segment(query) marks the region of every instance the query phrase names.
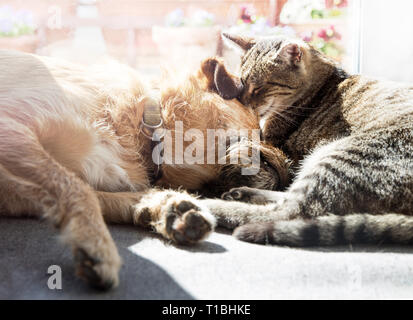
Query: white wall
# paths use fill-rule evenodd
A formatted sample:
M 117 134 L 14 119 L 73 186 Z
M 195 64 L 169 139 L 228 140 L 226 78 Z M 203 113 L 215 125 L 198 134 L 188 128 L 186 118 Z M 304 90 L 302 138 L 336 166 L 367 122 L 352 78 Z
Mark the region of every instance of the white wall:
M 362 6 L 361 15 L 362 19 L 361 32 L 361 73 L 376 77 L 385 78 L 391 80 L 407 82 L 413 82 L 413 1 L 409 0 L 360 0 Z

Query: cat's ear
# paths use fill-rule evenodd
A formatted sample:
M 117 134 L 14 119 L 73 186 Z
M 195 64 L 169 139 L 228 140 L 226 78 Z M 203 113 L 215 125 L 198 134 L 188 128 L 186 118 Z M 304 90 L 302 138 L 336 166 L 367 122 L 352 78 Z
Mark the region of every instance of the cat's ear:
M 243 86 L 240 80 L 236 77 L 232 75 L 227 71 L 223 62 L 215 58 L 208 58 L 202 62 L 201 70 L 206 77 L 208 82 L 208 89 L 216 92 L 223 98 L 228 100 L 233 99 L 239 97 L 243 90 Z
M 239 49 L 244 53 L 250 49 L 254 46 L 256 42 L 253 38 L 249 37 L 232 34 L 226 33 L 222 33 L 222 37 L 225 42 L 236 49 Z
M 288 61 L 292 64 L 298 64 L 301 62 L 302 56 L 302 52 L 298 44 L 292 43 L 285 45 L 281 50 L 281 55 Z

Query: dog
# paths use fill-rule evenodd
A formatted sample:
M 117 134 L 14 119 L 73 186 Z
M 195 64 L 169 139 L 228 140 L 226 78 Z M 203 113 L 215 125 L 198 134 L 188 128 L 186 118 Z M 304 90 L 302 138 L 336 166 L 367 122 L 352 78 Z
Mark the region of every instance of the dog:
M 191 244 L 199 242 L 215 229 L 216 220 L 208 208 L 194 196 L 177 188 L 215 196 L 231 188 L 244 185 L 275 190 L 288 182 L 288 170 L 285 155 L 278 149 L 252 141 L 251 131 L 259 128 L 257 116 L 235 100 L 224 100 L 220 95 L 225 95 L 226 83 L 231 75 L 218 58 L 205 59 L 198 71 L 180 80 L 170 75 L 163 78 L 156 87 L 148 88 L 132 68 L 112 62 L 85 67 L 57 59 L 10 51 L 0 51 L 0 215 L 15 217 L 44 217 L 60 230 L 62 239 L 72 248 L 78 276 L 95 288 L 108 289 L 117 286 L 121 259 L 105 223 L 125 223 L 153 229 L 167 239 L 179 244 Z M 235 152 L 245 149 L 261 151 L 255 175 L 242 176 L 240 171 L 246 168 L 246 163 L 208 162 L 205 154 L 196 162 L 158 161 L 169 154 L 177 155 L 177 137 L 188 133 L 192 128 L 206 135 L 208 129 L 247 129 L 251 132 L 224 150 L 223 158 L 228 160 Z M 191 156 L 196 150 L 196 144 L 219 149 L 220 145 L 215 139 L 211 143 L 205 138 L 182 141 L 182 148 Z M 167 138 L 173 141 L 172 148 L 167 149 Z M 219 157 L 214 150 L 213 157 Z

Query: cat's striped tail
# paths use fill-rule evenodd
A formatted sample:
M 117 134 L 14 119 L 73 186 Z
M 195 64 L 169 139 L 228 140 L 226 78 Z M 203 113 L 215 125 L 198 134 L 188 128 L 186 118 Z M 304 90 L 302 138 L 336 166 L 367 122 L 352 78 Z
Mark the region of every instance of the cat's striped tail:
M 234 231 L 234 235 L 239 239 L 243 241 L 266 244 L 275 244 L 298 247 L 311 246 L 327 246 L 345 244 L 413 244 L 413 217 L 397 214 L 372 215 L 370 214 L 350 214 L 352 215 L 340 216 L 332 215 L 322 216 L 309 220 L 298 219 L 294 220 L 247 224 L 239 227 Z

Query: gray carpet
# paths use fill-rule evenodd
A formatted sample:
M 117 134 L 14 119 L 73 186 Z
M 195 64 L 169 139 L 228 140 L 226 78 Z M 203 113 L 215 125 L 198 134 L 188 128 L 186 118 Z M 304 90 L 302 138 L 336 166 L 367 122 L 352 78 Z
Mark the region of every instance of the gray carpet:
M 80 280 L 75 277 L 70 250 L 58 242 L 56 231 L 44 222 L 29 219 L 23 220 L 1 218 L 0 223 L 0 299 L 320 299 L 372 299 L 413 298 L 413 247 L 353 247 L 298 249 L 272 246 L 263 246 L 239 242 L 224 230 L 219 230 L 203 243 L 194 247 L 176 247 L 167 243 L 150 233 L 128 226 L 111 226 L 110 229 L 125 263 L 121 270 L 119 288 L 103 294 L 90 289 Z M 48 275 L 47 270 L 50 265 L 59 265 L 62 269 L 62 290 L 50 290 L 47 286 Z

